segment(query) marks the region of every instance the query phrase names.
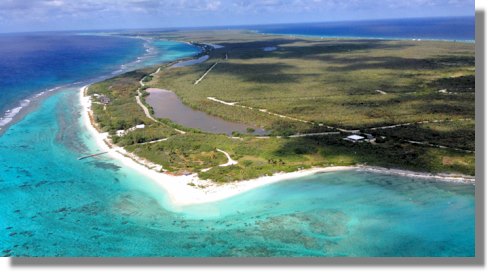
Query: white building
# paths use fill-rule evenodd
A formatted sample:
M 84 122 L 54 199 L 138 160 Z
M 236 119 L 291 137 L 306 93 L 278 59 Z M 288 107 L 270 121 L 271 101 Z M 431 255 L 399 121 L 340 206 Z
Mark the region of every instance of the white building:
M 130 128 L 127 130 L 117 130 L 116 133 L 117 136 L 121 137 L 127 134 L 128 133 L 133 131 L 137 129 L 143 129 L 145 128 L 145 124 L 139 124 L 141 125 L 137 125 L 134 127 Z
M 364 137 L 359 135 L 355 135 L 356 134 L 352 135 L 347 136 L 349 137 L 344 138 L 344 140 L 356 143 L 357 142 L 363 141 L 366 138 Z

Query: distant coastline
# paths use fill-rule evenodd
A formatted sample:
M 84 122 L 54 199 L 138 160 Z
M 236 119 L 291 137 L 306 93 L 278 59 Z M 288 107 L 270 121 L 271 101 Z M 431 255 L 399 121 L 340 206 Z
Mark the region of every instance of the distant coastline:
M 256 30 L 249 30 L 254 33 L 275 36 L 285 36 L 297 38 L 315 39 L 334 40 L 390 40 L 397 41 L 395 40 L 404 41 L 415 41 L 413 42 L 421 41 L 432 42 L 430 41 L 437 42 L 447 42 L 470 43 L 475 43 L 475 40 L 467 40 L 435 39 L 410 38 L 396 37 L 375 37 L 353 36 L 338 36 L 318 35 L 314 35 L 291 33 L 277 33 L 263 32 Z
M 385 40 L 438 41 L 471 43 L 475 42 L 475 17 L 439 17 L 437 18 L 417 18 L 395 19 L 371 20 L 347 21 L 317 22 L 289 24 L 259 25 L 248 29 L 260 34 L 315 38 L 334 39 L 362 39 Z M 384 27 L 387 23 L 391 26 L 387 31 Z

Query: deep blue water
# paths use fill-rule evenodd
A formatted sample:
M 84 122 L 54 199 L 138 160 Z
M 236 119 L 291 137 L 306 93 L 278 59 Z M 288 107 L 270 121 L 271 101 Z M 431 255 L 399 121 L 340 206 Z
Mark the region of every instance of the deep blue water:
M 454 17 L 450 18 L 425 18 L 358 21 L 333 22 L 317 23 L 268 25 L 253 27 L 253 29 L 263 33 L 301 35 L 346 38 L 350 37 L 363 38 L 398 39 L 448 40 L 467 41 L 474 41 L 475 37 L 475 21 L 474 17 Z
M 0 35 L 0 127 L 7 123 L 12 112 L 26 106 L 33 96 L 41 92 L 66 84 L 89 80 L 100 76 L 113 74 L 141 67 L 174 60 L 184 56 L 191 56 L 199 52 L 197 48 L 187 44 L 166 41 L 137 39 L 113 36 L 80 35 L 68 34 L 13 34 L 9 35 Z M 5 114 L 8 109 L 10 113 Z
M 0 138 L 0 256 L 474 256 L 475 234 L 474 186 L 470 184 L 456 184 L 352 171 L 316 175 L 263 187 L 223 201 L 179 209 L 170 205 L 165 192 L 144 176 L 126 167 L 107 155 L 79 161 L 79 155 L 101 151 L 83 125 L 77 87 L 65 87 L 42 100 L 38 107 L 8 129 Z M 190 56 L 196 52 L 187 45 L 172 42 L 152 41 L 157 44 L 144 49 L 158 49 L 160 53 L 146 52 L 133 67 Z M 109 72 L 120 69 L 121 62 L 117 58 L 106 62 L 91 60 L 93 71 Z M 142 52 L 141 44 L 127 45 L 123 52 Z M 52 80 L 50 86 L 69 82 L 60 76 L 60 81 Z M 120 56 L 132 62 L 136 54 L 129 56 Z M 66 57 L 64 61 L 78 65 Z M 74 52 L 64 54 L 76 56 Z
M 114 37 L 95 36 L 65 35 L 18 34 L 16 35 L 0 35 L 0 113 L 16 105 L 19 101 L 41 91 L 61 85 L 75 82 L 91 78 L 101 74 L 109 73 L 122 64 L 131 62 L 144 53 L 143 40 Z

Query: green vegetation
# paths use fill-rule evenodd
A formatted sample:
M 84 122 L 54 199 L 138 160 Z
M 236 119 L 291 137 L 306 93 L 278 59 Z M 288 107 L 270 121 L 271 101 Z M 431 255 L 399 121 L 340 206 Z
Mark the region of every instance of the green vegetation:
M 219 99 L 302 119 L 319 123 L 353 129 L 427 120 L 450 118 L 474 118 L 474 44 L 443 42 L 361 40 L 323 40 L 292 38 L 231 32 L 198 33 L 186 32 L 180 37 L 170 33 L 172 38 L 199 40 L 220 44 L 225 47 L 212 52 L 210 60 L 198 65 L 168 70 L 158 75 L 152 83 L 155 87 L 164 87 L 173 91 L 188 105 L 211 114 L 232 120 L 276 130 L 280 118 L 242 108 L 234 108 L 208 100 L 207 97 L 215 97 Z M 459 84 L 464 86 L 464 93 L 453 95 L 438 93 L 440 89 L 452 90 L 447 85 L 460 89 Z M 199 85 L 192 84 L 217 60 L 221 61 Z M 276 46 L 279 50 L 271 52 L 263 52 L 262 47 Z M 302 124 L 296 124 L 299 130 L 309 130 Z M 376 90 L 385 91 L 387 95 L 379 94 Z M 229 56 L 228 60 L 222 60 L 224 54 Z
M 254 178 L 264 175 L 271 175 L 279 171 L 290 172 L 301 169 L 320 166 L 366 164 L 386 167 L 401 168 L 418 171 L 443 172 L 456 172 L 470 174 L 474 174 L 474 154 L 458 152 L 444 149 L 429 148 L 403 143 L 390 139 L 385 144 L 356 143 L 350 143 L 333 136 L 314 137 L 291 139 L 278 138 L 260 139 L 250 137 L 239 139 L 235 139 L 222 135 L 215 135 L 200 133 L 174 136 L 165 141 L 153 144 L 127 146 L 128 150 L 140 156 L 162 165 L 166 169 L 179 174 L 187 172 L 198 172 L 201 178 L 224 182 Z M 215 149 L 227 150 L 230 156 L 239 162 L 237 165 L 225 167 L 213 167 L 226 162 L 226 157 Z M 206 172 L 199 171 L 210 167 L 214 168 Z
M 135 97 L 137 94 L 137 89 L 140 87 L 139 80 L 155 70 L 151 68 L 127 73 L 123 75 L 94 84 L 89 87 L 87 94 L 93 96 L 92 108 L 94 113 L 94 120 L 98 125 L 100 130 L 108 132 L 113 136 L 113 142 L 117 144 L 125 146 L 130 144 L 146 142 L 167 137 L 176 134 L 175 130 L 168 126 L 156 123 L 147 118 L 142 110 L 136 102 Z M 140 130 L 136 130 L 127 134 L 123 137 L 119 137 L 115 136 L 117 130 L 126 130 L 140 124 L 146 124 L 145 129 Z M 100 103 L 94 95 L 103 95 L 109 98 L 110 102 L 106 105 Z
M 395 129 L 384 130 L 380 133 L 387 136 L 392 136 L 393 138 L 402 140 L 410 136 L 410 140 L 425 142 L 467 150 L 475 150 L 475 124 L 473 120 L 466 120 L 460 121 L 424 124 L 419 124 L 411 126 L 402 127 Z
M 473 44 L 429 41 L 329 40 L 262 35 L 239 31 L 201 31 L 189 32 L 137 33 L 158 38 L 197 42 L 206 49 L 211 58 L 203 63 L 187 67 L 173 68 L 163 67 L 159 74 L 144 78 L 156 68 L 137 71 L 93 85 L 88 93 L 105 94 L 112 101 L 106 106 L 94 104 L 94 114 L 102 129 L 114 135 L 117 130 L 130 128 L 136 124 L 145 123 L 147 127 L 129 133 L 121 137 L 113 136 L 113 141 L 138 155 L 163 166 L 167 170 L 174 173 L 198 172 L 200 177 L 221 182 L 254 178 L 282 171 L 288 172 L 318 166 L 364 164 L 421 171 L 456 173 L 474 175 L 475 157 L 471 151 L 475 149 L 474 110 L 474 85 L 475 69 Z M 148 86 L 173 90 L 188 106 L 225 119 L 267 129 L 273 137 L 263 138 L 234 134 L 235 138 L 224 135 L 216 135 L 182 127 L 167 120 L 156 123 L 148 119 L 135 100 L 140 78 Z M 354 129 L 374 135 L 376 142 L 351 143 L 341 139 L 349 133 L 336 135 L 292 138 L 286 136 L 301 133 L 338 131 L 334 128 Z M 226 158 L 217 148 L 224 150 L 239 164 L 225 167 L 217 167 L 226 162 Z M 372 130 L 368 128 L 390 125 L 421 122 L 431 122 L 384 129 Z M 198 85 L 193 84 L 214 62 L 220 62 Z M 204 43 L 220 44 L 225 48 L 210 50 Z M 236 102 L 235 107 L 207 99 L 211 97 L 227 102 Z M 278 46 L 278 51 L 264 52 L 262 47 Z M 156 143 L 142 144 L 164 138 L 169 139 Z M 177 133 L 175 128 L 187 131 L 186 135 Z M 449 148 L 439 148 L 429 145 L 441 145 Z M 408 141 L 422 142 L 421 146 Z M 270 112 L 292 118 L 280 117 Z
M 142 157 L 147 158 L 156 163 L 160 164 L 169 171 L 181 174 L 191 171 L 193 172 L 221 164 L 226 163 L 227 159 L 222 153 L 216 151 L 216 142 L 207 140 L 207 135 L 196 133 L 189 133 L 189 135 L 184 135 L 174 136 L 165 141 L 153 144 L 128 146 L 127 149 Z

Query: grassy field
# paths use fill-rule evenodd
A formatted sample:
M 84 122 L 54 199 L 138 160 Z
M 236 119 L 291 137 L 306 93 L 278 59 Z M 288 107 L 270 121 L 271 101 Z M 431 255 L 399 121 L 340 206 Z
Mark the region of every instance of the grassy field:
M 232 109 L 228 106 L 209 101 L 208 96 L 256 108 L 262 108 L 277 113 L 310 121 L 348 128 L 359 128 L 417 121 L 451 118 L 474 118 L 474 44 L 439 42 L 362 40 L 319 40 L 225 32 L 208 34 L 186 33 L 187 37 L 169 36 L 174 38 L 216 43 L 225 47 L 214 51 L 211 60 L 196 66 L 167 70 L 153 81 L 155 87 L 165 87 L 177 93 L 185 103 L 193 107 L 221 117 L 271 129 L 278 120 L 260 112 Z M 192 84 L 215 61 L 221 61 L 199 85 Z M 278 51 L 264 52 L 263 47 L 276 46 Z M 448 94 L 437 92 L 443 89 L 456 94 Z M 376 90 L 384 91 L 387 95 L 379 94 Z M 229 56 L 228 60 L 222 59 L 225 54 Z
M 317 166 L 365 164 L 422 171 L 456 173 L 474 175 L 474 153 L 457 150 L 475 150 L 474 110 L 475 77 L 474 44 L 430 41 L 329 40 L 253 34 L 247 31 L 220 31 L 141 33 L 137 35 L 176 40 L 218 44 L 225 47 L 209 51 L 210 57 L 206 62 L 188 67 L 172 68 L 164 67 L 160 73 L 144 80 L 148 86 L 173 90 L 188 106 L 228 120 L 265 128 L 273 135 L 286 135 L 347 129 L 356 129 L 373 134 L 377 138 L 375 143 L 350 143 L 341 139 L 348 134 L 299 138 L 273 137 L 264 139 L 248 136 L 233 139 L 225 135 L 215 135 L 184 128 L 188 132 L 184 135 L 175 132 L 176 125 L 167 120 L 163 124 L 150 122 L 134 99 L 139 80 L 155 70 L 155 68 L 137 71 L 91 86 L 89 93 L 105 94 L 113 100 L 104 110 L 103 105 L 94 105 L 95 116 L 102 129 L 114 134 L 116 130 L 129 128 L 138 123 L 148 124 L 145 129 L 132 132 L 123 137 L 113 136 L 114 142 L 141 156 L 161 165 L 166 169 L 177 174 L 197 171 L 201 177 L 221 182 L 254 178 L 259 176 Z M 226 150 L 239 163 L 235 166 L 216 167 L 227 160 L 216 148 Z M 373 131 L 368 128 L 423 121 L 431 122 Z M 198 84 L 193 83 L 217 61 L 215 68 Z M 209 96 L 228 102 L 236 102 L 237 107 L 210 101 Z M 140 144 L 163 138 L 168 140 L 152 144 Z M 262 48 L 276 46 L 276 51 L 266 52 Z M 411 144 L 407 141 L 423 142 L 428 146 Z M 444 145 L 446 149 L 431 147 L 427 145 Z M 200 170 L 211 168 L 207 173 Z

